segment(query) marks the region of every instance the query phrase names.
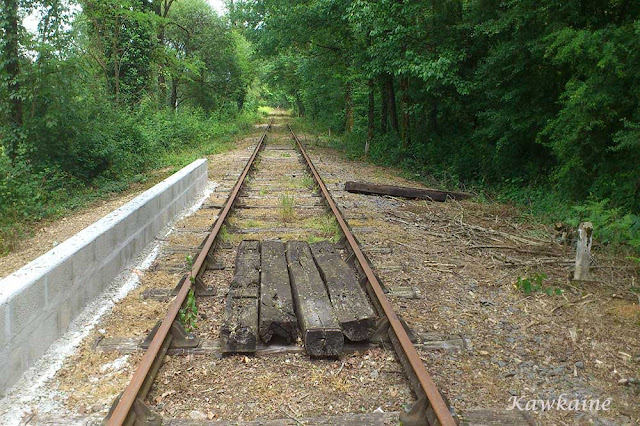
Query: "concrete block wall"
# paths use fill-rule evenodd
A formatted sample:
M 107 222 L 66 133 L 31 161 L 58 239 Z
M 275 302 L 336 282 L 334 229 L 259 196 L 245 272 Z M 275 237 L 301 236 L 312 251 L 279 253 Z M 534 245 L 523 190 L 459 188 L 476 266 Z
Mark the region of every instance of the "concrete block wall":
M 0 281 L 0 398 L 66 329 L 71 321 L 80 313 L 89 302 L 102 292 L 127 265 L 179 213 L 193 202 L 198 194 L 206 188 L 208 177 L 206 159 L 199 159 L 83 230 L 40 257 Z

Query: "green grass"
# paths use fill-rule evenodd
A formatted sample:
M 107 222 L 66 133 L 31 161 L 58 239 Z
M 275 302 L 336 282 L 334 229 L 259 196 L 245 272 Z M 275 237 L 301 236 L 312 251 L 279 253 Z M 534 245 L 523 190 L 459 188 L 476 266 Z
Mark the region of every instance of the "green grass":
M 304 187 L 309 188 L 315 188 L 316 184 L 316 183 L 312 176 L 307 173 L 305 173 L 302 179 L 302 183 Z
M 295 212 L 294 208 L 295 200 L 292 194 L 287 193 L 281 195 L 279 201 L 280 199 L 279 212 L 280 216 L 283 222 L 291 222 L 295 217 Z
M 218 240 L 221 242 L 228 242 L 231 240 L 231 236 L 228 231 L 227 225 L 222 225 L 220 228 L 218 235 Z
M 244 223 L 243 225 L 248 228 L 258 228 L 261 226 L 261 222 L 258 221 L 253 219 L 250 219 L 245 222 Z
M 331 215 L 324 215 L 324 216 L 309 218 L 304 221 L 304 227 L 311 229 L 316 230 L 321 236 L 319 240 L 329 240 L 333 242 L 337 242 L 341 236 L 341 232 L 338 224 L 335 218 Z
M 264 116 L 267 116 L 271 114 L 274 110 L 275 109 L 267 106 L 259 106 L 258 109 L 258 113 Z

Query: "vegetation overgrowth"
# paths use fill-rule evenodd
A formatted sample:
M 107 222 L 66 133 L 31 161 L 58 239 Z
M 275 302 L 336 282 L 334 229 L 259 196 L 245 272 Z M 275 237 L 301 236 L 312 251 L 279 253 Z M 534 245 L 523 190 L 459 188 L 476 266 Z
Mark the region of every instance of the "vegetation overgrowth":
M 0 255 L 7 253 L 35 221 L 54 218 L 105 194 L 126 190 L 132 183 L 146 181 L 156 169 L 177 168 L 196 158 L 227 148 L 233 136 L 248 129 L 257 119 L 256 75 L 251 57 L 251 46 L 240 32 L 232 29 L 226 19 L 219 17 L 205 0 L 183 0 L 160 3 L 143 0 L 81 0 L 77 3 L 56 1 L 26 2 L 7 0 L 0 5 L 0 247 Z M 22 18 L 30 14 L 41 17 L 37 28 L 24 29 Z
M 526 206 L 532 214 L 576 225 L 581 219 L 594 221 L 596 239 L 640 249 L 640 81 L 636 70 L 640 69 L 640 3 L 629 1 L 610 2 L 513 0 L 508 2 L 447 0 L 439 2 L 372 0 L 237 0 L 227 2 L 228 13 L 220 18 L 205 0 L 81 0 L 77 2 L 3 0 L 0 9 L 0 253 L 4 252 L 22 224 L 52 216 L 97 194 L 124 189 L 132 181 L 145 179 L 144 173 L 155 168 L 185 163 L 186 159 L 219 148 L 223 132 L 235 132 L 268 106 L 290 108 L 331 135 L 342 149 L 375 162 L 399 167 L 416 178 L 434 177 L 445 186 L 474 190 Z M 40 16 L 38 28 L 24 29 L 23 16 Z
M 589 218 L 596 223 L 596 236 L 604 241 L 619 241 L 640 249 L 640 82 L 636 70 L 640 68 L 640 50 L 636 49 L 640 28 L 640 2 L 537 1 L 473 1 L 449 0 L 433 2 L 382 0 L 308 0 L 294 3 L 282 0 L 234 0 L 230 12 L 231 20 L 244 31 L 265 63 L 264 79 L 270 90 L 265 95 L 273 104 L 289 107 L 338 137 L 342 148 L 380 163 L 397 166 L 420 176 L 435 176 L 439 181 L 465 188 L 487 188 L 504 198 L 531 204 L 532 209 L 575 222 Z

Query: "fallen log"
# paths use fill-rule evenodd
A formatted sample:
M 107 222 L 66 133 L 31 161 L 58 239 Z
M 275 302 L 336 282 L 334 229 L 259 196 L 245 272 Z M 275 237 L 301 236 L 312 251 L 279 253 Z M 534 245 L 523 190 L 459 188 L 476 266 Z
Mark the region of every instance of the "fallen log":
M 343 349 L 344 339 L 340 326 L 336 317 L 320 274 L 316 267 L 310 248 L 306 242 L 298 241 L 288 241 L 286 247 L 286 255 L 291 283 L 293 297 L 306 351 L 310 356 L 339 356 Z
M 297 322 L 289 277 L 284 243 L 277 241 L 263 241 L 261 247 L 260 307 L 259 318 L 259 333 L 262 340 L 266 343 L 270 341 L 274 334 L 283 338 L 289 344 L 297 339 Z
M 258 323 L 258 303 L 260 272 L 260 241 L 245 240 L 240 243 L 236 257 L 235 274 L 230 286 L 225 309 L 225 320 L 221 328 L 221 335 L 224 353 L 234 353 L 239 352 L 248 353 L 255 352 L 257 347 Z
M 336 250 L 333 244 L 327 241 L 311 244 L 311 250 L 319 271 L 325 283 L 335 313 L 344 334 L 350 341 L 361 341 L 368 340 L 375 331 L 377 319 L 376 315 L 352 268 L 344 261 Z
M 464 200 L 472 197 L 471 194 L 449 191 L 444 191 L 433 189 L 428 189 L 396 186 L 376 184 L 361 182 L 347 181 L 345 184 L 345 191 L 353 193 L 359 193 L 369 195 L 385 195 L 416 199 L 423 199 L 441 202 L 445 201 L 449 198 L 457 200 Z

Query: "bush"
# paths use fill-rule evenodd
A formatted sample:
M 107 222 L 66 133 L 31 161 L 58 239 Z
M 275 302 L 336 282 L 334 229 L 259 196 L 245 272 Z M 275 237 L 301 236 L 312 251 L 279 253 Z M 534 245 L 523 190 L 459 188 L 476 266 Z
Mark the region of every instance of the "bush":
M 83 108 L 73 105 L 63 105 L 44 119 L 34 120 L 25 127 L 27 131 L 23 149 L 18 159 L 13 162 L 0 150 L 0 256 L 10 251 L 29 223 L 61 214 L 69 209 L 77 208 L 92 199 L 129 188 L 131 182 L 144 180 L 144 173 L 152 169 L 170 166 L 180 167 L 199 157 L 217 152 L 231 145 L 229 136 L 250 128 L 258 116 L 252 112 L 235 115 L 222 113 L 208 114 L 198 109 L 160 110 L 144 102 L 135 110 L 115 109 L 112 105 L 88 102 Z

